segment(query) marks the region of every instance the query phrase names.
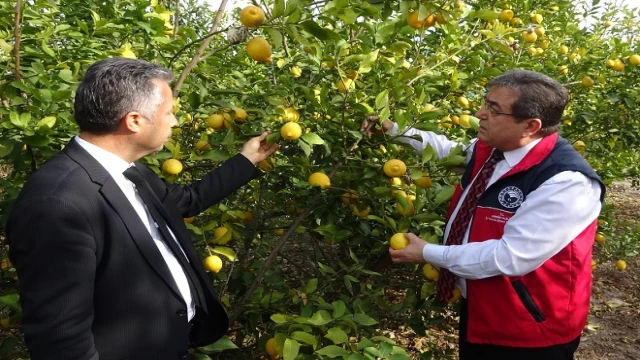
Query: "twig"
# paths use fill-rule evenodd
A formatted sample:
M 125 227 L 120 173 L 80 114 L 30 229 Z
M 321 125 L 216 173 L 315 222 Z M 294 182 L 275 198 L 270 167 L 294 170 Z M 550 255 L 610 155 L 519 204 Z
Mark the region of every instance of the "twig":
M 174 29 L 172 37 L 174 41 L 177 37 L 177 34 L 179 29 L 180 11 L 180 0 L 176 0 L 175 2 L 174 17 Z
M 189 63 L 184 69 L 180 75 L 173 90 L 173 96 L 177 97 L 184 82 L 189 73 L 193 70 L 197 63 L 201 61 L 201 57 L 204 52 L 211 41 L 213 37 L 208 37 L 201 45 L 197 51 L 195 55 Z M 217 12 L 216 17 L 212 26 L 209 32 L 211 34 L 215 32 L 217 28 L 221 21 L 227 2 L 227 0 L 222 0 L 219 8 Z
M 235 44 L 227 44 L 227 45 L 217 48 L 213 50 L 209 53 L 201 58 L 201 61 L 203 61 L 210 57 L 211 56 L 219 52 L 227 49 L 234 45 Z
M 217 34 L 224 32 L 230 29 L 232 27 L 228 27 L 221 30 L 210 33 L 189 43 L 185 45 L 179 50 L 176 53 L 171 59 L 168 66 L 171 69 L 172 65 L 180 54 L 190 47 Z
M 14 28 L 14 36 L 15 40 L 14 49 L 15 78 L 16 82 L 21 80 L 20 67 L 20 42 L 21 38 L 20 29 L 20 20 L 21 12 L 22 0 L 17 0 L 15 9 Z

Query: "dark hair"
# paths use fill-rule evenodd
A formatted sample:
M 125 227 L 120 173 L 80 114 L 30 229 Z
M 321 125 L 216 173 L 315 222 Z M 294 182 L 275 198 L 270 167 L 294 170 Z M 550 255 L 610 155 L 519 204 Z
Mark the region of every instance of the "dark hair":
M 89 67 L 76 92 L 74 108 L 75 112 L 75 119 L 81 130 L 97 134 L 105 134 L 115 131 L 119 125 L 122 118 L 130 112 L 135 111 L 139 112 L 151 121 L 158 107 L 163 101 L 160 88 L 151 81 L 158 80 L 169 82 L 173 80 L 173 73 L 164 67 L 138 59 L 120 58 L 112 58 L 96 62 Z
M 568 93 L 565 87 L 553 79 L 546 75 L 537 72 L 517 69 L 503 74 L 493 79 L 489 84 L 489 88 L 498 87 L 504 87 L 512 90 L 518 93 L 519 97 L 512 105 L 511 112 L 517 120 L 522 120 L 533 118 L 541 119 L 542 125 L 539 133 L 546 136 L 559 131 L 561 118 L 568 101 Z

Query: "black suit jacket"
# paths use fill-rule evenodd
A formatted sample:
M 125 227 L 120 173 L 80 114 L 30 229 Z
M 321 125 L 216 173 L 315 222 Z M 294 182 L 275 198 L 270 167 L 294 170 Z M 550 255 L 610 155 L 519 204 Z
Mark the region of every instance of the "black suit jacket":
M 106 170 L 73 139 L 63 151 L 52 158 L 30 177 L 14 205 L 6 227 L 11 260 L 17 269 L 23 313 L 23 330 L 32 360 L 49 359 L 71 360 L 174 359 L 185 358 L 189 342 L 186 306 L 166 264 L 149 233 L 126 197 Z M 224 334 L 228 327 L 227 313 L 217 299 L 182 218 L 194 216 L 222 199 L 258 175 L 256 168 L 243 155 L 236 155 L 201 179 L 186 187 L 169 184 L 144 165 L 137 165 L 171 217 L 169 224 L 179 241 L 205 290 L 206 309 L 197 309 L 198 324 L 195 335 L 199 346 L 214 342 Z

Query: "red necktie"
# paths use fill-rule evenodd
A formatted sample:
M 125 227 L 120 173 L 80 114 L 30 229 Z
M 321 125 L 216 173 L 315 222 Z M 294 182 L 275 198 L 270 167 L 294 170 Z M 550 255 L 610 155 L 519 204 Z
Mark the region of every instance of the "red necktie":
M 448 238 L 447 237 L 445 245 L 461 245 L 466 231 L 475 212 L 478 201 L 483 192 L 486 190 L 487 184 L 493 173 L 497 163 L 504 158 L 502 151 L 495 149 L 477 176 L 476 180 L 469 186 L 471 186 L 451 226 Z M 448 302 L 453 295 L 455 287 L 456 276 L 446 269 L 441 269 L 439 279 L 437 285 L 437 293 L 440 300 Z

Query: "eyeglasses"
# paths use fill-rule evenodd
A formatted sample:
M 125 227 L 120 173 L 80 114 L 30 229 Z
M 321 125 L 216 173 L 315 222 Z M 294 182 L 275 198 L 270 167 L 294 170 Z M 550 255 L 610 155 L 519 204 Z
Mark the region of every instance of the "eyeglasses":
M 500 112 L 491 107 L 486 101 L 486 99 L 482 99 L 481 108 L 486 110 L 490 112 L 492 116 L 493 115 L 499 115 L 514 116 L 515 118 L 515 115 L 511 113 L 508 113 Z

